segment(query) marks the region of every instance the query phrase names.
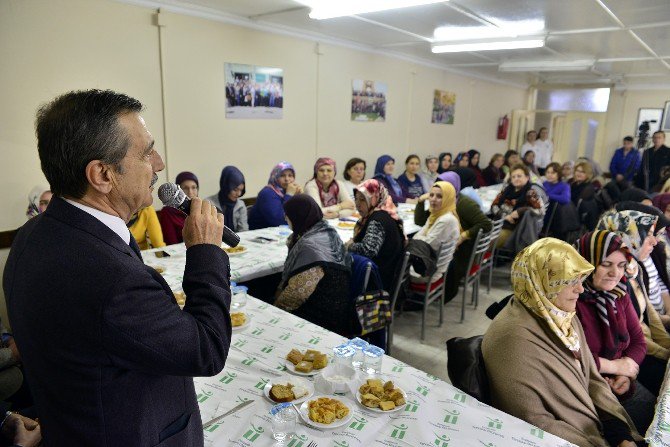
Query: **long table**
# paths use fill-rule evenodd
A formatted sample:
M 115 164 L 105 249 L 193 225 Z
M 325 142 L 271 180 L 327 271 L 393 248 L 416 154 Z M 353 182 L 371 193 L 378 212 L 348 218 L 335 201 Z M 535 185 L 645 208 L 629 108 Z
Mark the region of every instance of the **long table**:
M 281 226 L 243 232 L 239 233 L 240 245 L 246 248 L 245 252 L 230 255 L 231 271 L 231 280 L 238 282 L 244 282 L 283 271 L 284 263 L 288 253 L 286 241 L 291 232 L 287 227 Z M 145 263 L 154 267 L 158 267 L 166 272 L 165 278 L 173 290 L 180 291 L 186 259 L 186 249 L 183 243 L 155 249 L 147 250 L 143 252 Z M 398 211 L 404 223 L 405 234 L 413 234 L 422 228 L 413 223 L 413 215 L 414 205 L 401 204 Z M 339 219 L 331 219 L 327 221 L 336 229 L 344 243 L 353 237 L 353 228 L 341 228 Z M 156 253 L 161 254 L 168 253 L 168 257 L 157 257 Z
M 666 367 L 666 371 L 664 381 L 661 388 L 656 406 L 654 418 L 648 429 L 645 437 L 650 447 L 670 447 L 670 368 Z
M 397 447 L 414 446 L 452 447 L 471 446 L 502 446 L 571 447 L 570 443 L 478 401 L 438 378 L 417 369 L 389 356 L 384 356 L 381 376 L 407 392 L 407 401 L 401 411 L 392 413 L 375 413 L 359 404 L 351 394 L 339 397 L 350 407 L 353 419 L 343 427 L 323 431 L 298 424 L 295 436 L 284 447 L 307 447 L 313 440 L 318 446 L 351 447 L 374 445 Z M 280 380 L 288 374 L 284 358 L 291 349 L 317 349 L 325 353 L 332 353 L 332 348 L 344 342 L 345 338 L 250 296 L 243 310 L 249 317 L 249 324 L 233 333 L 230 352 L 223 371 L 215 376 L 193 378 L 203 422 L 208 421 L 247 400 L 254 400 L 252 404 L 209 427 L 204 433 L 207 447 L 239 446 L 247 447 L 280 446 L 273 440 L 269 410 L 273 404 L 264 397 L 262 390 L 270 380 Z M 163 274 L 174 292 L 181 291 L 184 266 L 178 256 L 158 259 L 166 269 Z M 146 264 L 156 265 L 156 258 L 150 250 L 143 253 Z M 278 244 L 266 248 L 265 257 L 270 258 L 280 251 Z M 244 265 L 231 256 L 231 269 L 235 278 L 237 265 Z M 176 245 L 164 248 L 166 252 L 175 251 Z M 279 229 L 267 229 L 274 234 L 279 234 Z M 283 264 L 282 257 L 272 262 Z

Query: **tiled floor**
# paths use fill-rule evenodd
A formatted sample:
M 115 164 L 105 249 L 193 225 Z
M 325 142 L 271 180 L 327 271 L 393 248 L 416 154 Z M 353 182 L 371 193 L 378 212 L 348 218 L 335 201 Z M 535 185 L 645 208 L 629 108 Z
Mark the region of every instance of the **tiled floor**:
M 482 279 L 479 295 L 479 304 L 476 310 L 469 304 L 471 287 L 466 297 L 466 311 L 464 323 L 460 323 L 460 317 L 462 298 L 462 288 L 458 296 L 444 307 L 444 323 L 438 328 L 439 318 L 438 302 L 432 303 L 427 316 L 426 333 L 425 342 L 420 343 L 421 323 L 421 312 L 404 312 L 396 317 L 394 325 L 394 339 L 391 355 L 396 358 L 410 365 L 448 381 L 446 341 L 453 337 L 467 337 L 484 334 L 489 325 L 491 320 L 485 315 L 485 311 L 490 304 L 503 298 L 511 293 L 511 287 L 509 277 L 509 265 L 495 269 L 490 294 L 486 292 L 486 280 Z

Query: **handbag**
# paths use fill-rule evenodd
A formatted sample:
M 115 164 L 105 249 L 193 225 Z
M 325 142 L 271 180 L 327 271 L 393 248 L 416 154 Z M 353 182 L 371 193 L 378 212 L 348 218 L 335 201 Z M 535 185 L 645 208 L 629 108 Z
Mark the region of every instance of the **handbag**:
M 392 314 L 390 300 L 390 295 L 384 290 L 380 288 L 369 292 L 364 291 L 362 295 L 357 296 L 355 300 L 355 308 L 362 331 L 361 336 L 384 328 L 390 324 L 392 320 Z M 382 283 L 378 270 L 374 269 L 371 276 L 375 280 L 377 287 L 381 287 Z

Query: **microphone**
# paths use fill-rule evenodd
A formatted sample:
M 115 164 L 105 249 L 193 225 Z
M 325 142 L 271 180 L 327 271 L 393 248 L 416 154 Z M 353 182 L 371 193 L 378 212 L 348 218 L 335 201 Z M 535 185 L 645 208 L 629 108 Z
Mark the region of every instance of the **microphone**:
M 158 190 L 158 196 L 164 206 L 175 208 L 187 214 L 190 214 L 190 210 L 191 200 L 177 184 L 168 182 L 161 185 Z M 240 240 L 239 236 L 224 224 L 222 241 L 231 247 L 235 247 L 239 244 Z

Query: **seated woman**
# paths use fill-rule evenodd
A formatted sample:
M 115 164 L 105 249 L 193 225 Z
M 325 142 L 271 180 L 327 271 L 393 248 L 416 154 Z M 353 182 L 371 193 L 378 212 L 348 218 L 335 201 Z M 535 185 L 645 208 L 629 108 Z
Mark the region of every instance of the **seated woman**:
M 312 179 L 305 184 L 305 193 L 311 196 L 319 205 L 326 219 L 350 216 L 354 211 L 354 203 L 351 199 L 344 184 L 340 181 L 335 179 L 337 173 L 335 161 L 331 158 L 324 157 L 317 159 L 314 168 L 314 174 Z
M 488 185 L 483 175 L 483 173 L 479 166 L 480 158 L 480 152 L 474 149 L 468 150 L 469 162 L 468 167 L 475 173 L 478 187 L 483 187 Z
M 281 162 L 272 169 L 269 177 L 268 184 L 259 192 L 255 203 L 250 210 L 248 222 L 251 230 L 286 225 L 285 216 L 283 208 L 284 203 L 296 194 L 302 193 L 302 187 L 295 182 L 295 169 L 289 162 Z
M 664 295 L 660 290 L 657 270 L 650 255 L 656 244 L 654 233 L 658 220 L 657 216 L 636 211 L 626 210 L 624 211 L 609 211 L 603 215 L 598 223 L 598 229 L 610 231 L 617 233 L 628 247 L 637 261 L 629 263 L 627 267 L 627 274 L 631 285 L 629 289 L 637 301 L 639 310 L 646 306 L 649 325 L 653 332 L 653 321 L 651 313 L 657 314 L 663 326 L 665 315 Z M 668 358 L 660 359 L 658 353 L 653 354 L 649 352 L 640 366 L 640 371 L 637 380 L 655 395 L 659 394 Z M 658 345 L 664 345 L 667 341 L 665 336 L 659 338 L 657 329 Z M 667 355 L 667 349 L 663 349 L 663 354 Z
M 505 174 L 502 169 L 504 162 L 504 158 L 503 154 L 495 153 L 492 157 L 490 161 L 488 166 L 483 170 L 482 174 L 486 185 L 496 185 L 504 182 Z
M 378 267 L 384 288 L 384 290 L 391 291 L 394 284 L 394 279 L 399 262 L 402 258 L 405 242 L 402 220 L 398 216 L 395 206 L 385 186 L 375 179 L 369 179 L 358 186 L 355 193 L 357 209 L 361 216 L 354 229 L 354 237 L 345 244 L 349 251 L 370 258 Z
M 455 158 L 453 163 L 453 167 L 469 168 L 470 164 L 470 158 L 468 154 L 468 152 L 459 152 Z
M 460 193 L 461 196 L 466 196 L 476 202 L 482 211 L 484 211 L 484 207 L 483 202 L 476 190 L 478 187 L 476 175 L 472 169 L 455 166 L 456 167 L 452 167 L 452 172 L 456 173 L 459 176 L 461 184 Z
M 352 158 L 346 164 L 343 176 L 345 180 L 343 183 L 345 186 L 346 191 L 349 195 L 351 200 L 354 201 L 354 189 L 361 183 L 362 183 L 365 177 L 366 166 L 366 162 L 359 158 Z
M 408 198 L 404 196 L 401 186 L 393 176 L 395 161 L 390 155 L 383 155 L 377 159 L 375 170 L 374 179 L 376 180 L 384 186 L 393 202 L 394 203 L 416 203 L 417 199 Z
M 634 259 L 619 235 L 609 231 L 596 231 L 584 234 L 576 243 L 576 250 L 596 268 L 584 283 L 584 291 L 580 294 L 576 309 L 578 318 L 582 325 L 588 345 L 594 357 L 596 368 L 609 384 L 611 389 L 633 420 L 639 433 L 645 433 L 653 418 L 656 397 L 636 380 L 647 351 L 646 341 L 634 306 L 628 293 L 625 268 Z
M 160 212 L 159 219 L 164 240 L 167 245 L 177 244 L 183 242 L 182 232 L 187 214 L 173 207 L 163 207 Z M 177 175 L 176 182 L 188 197 L 191 199 L 198 197 L 199 183 L 198 178 L 192 172 L 184 171 Z
M 542 219 L 544 215 L 544 210 L 542 197 L 534 187 L 530 180 L 530 172 L 526 166 L 522 164 L 518 164 L 512 168 L 510 178 L 510 184 L 503 189 L 494 200 L 491 206 L 491 213 L 495 219 L 504 218 L 503 228 L 497 241 L 496 246 L 503 247 L 516 229 L 518 224 L 526 213 L 530 213 L 538 219 Z M 530 226 L 529 230 L 534 230 Z
M 553 238 L 544 238 L 523 249 L 517 256 L 512 266 L 513 297 L 493 321 L 486 332 L 482 344 L 482 353 L 488 377 L 493 406 L 574 444 L 581 446 L 603 447 L 607 446 L 634 447 L 633 441 L 641 440 L 631 420 L 598 371 L 578 317 L 574 318 L 577 299 L 584 290 L 582 280 L 593 271 L 593 267 L 568 244 Z
M 405 163 L 405 171 L 397 180 L 401 187 L 404 197 L 412 199 L 416 199 L 428 191 L 424 189 L 424 187 L 420 175 L 420 159 L 418 155 L 412 154 L 407 157 Z
M 438 174 L 440 174 L 447 171 L 451 168 L 452 162 L 452 154 L 449 152 L 443 152 L 439 154 L 438 167 Z
M 458 241 L 461 231 L 458 217 L 456 209 L 456 190 L 450 183 L 443 181 L 439 181 L 434 184 L 429 193 L 429 206 L 430 214 L 425 224 L 421 230 L 413 236 L 413 240 L 421 240 L 427 243 L 437 252 L 439 251 L 442 243 L 452 241 Z M 431 282 L 435 281 L 443 275 L 449 265 L 445 264 L 442 265 L 438 264 L 437 269 L 431 278 Z M 423 278 L 412 271 L 411 282 L 422 283 L 426 283 L 428 278 Z
M 555 162 L 551 162 L 545 169 L 545 180 L 543 184 L 544 189 L 548 197 L 550 204 L 549 210 L 545 216 L 545 225 L 549 225 L 548 231 L 550 235 L 562 240 L 567 240 L 568 232 L 580 230 L 579 219 L 576 207 L 571 203 L 570 186 L 561 179 L 562 176 L 561 165 Z
M 41 187 L 36 187 L 32 189 L 29 195 L 29 202 L 26 214 L 27 218 L 30 219 L 44 212 L 48 206 L 53 195 L 50 190 L 45 190 Z
M 157 214 L 153 206 L 149 206 L 142 209 L 132 216 L 127 225 L 131 233 L 141 250 L 163 247 L 166 245 L 164 241 L 160 224 Z
M 426 171 L 419 174 L 422 184 L 423 188 L 425 192 L 429 191 L 432 186 L 438 179 L 438 170 L 439 164 L 438 157 L 432 155 L 428 155 L 425 160 Z
M 222 169 L 219 184 L 220 188 L 218 193 L 207 198 L 210 201 L 224 214 L 224 222 L 226 226 L 235 232 L 240 232 L 249 230 L 246 205 L 240 198 L 245 194 L 245 180 L 244 176 L 240 170 L 233 166 L 227 166 Z
M 596 189 L 593 183 L 593 171 L 590 163 L 584 161 L 576 164 L 574 170 L 574 175 L 570 183 L 571 191 L 571 200 L 577 208 L 580 216 L 581 223 L 590 231 L 594 229 L 600 214 L 600 209 L 595 199 Z
M 274 305 L 322 327 L 346 337 L 350 337 L 360 332 L 360 328 L 354 306 L 349 294 L 351 271 L 351 257 L 347 252 L 336 230 L 324 220 L 321 208 L 311 196 L 299 193 L 284 204 L 286 219 L 293 232 L 287 242 L 289 250 Z
M 504 156 L 504 163 L 502 168 L 505 174 L 505 181 L 507 181 L 509 177 L 511 168 L 521 163 L 522 162 L 518 152 L 515 150 L 508 150 Z
M 562 180 L 561 165 L 555 162 L 551 162 L 546 168 L 545 175 L 546 179 L 543 183 L 544 188 L 550 201 L 553 201 L 559 204 L 564 205 L 571 201 L 571 193 L 570 186 Z
M 541 177 L 538 169 L 536 165 L 535 164 L 535 152 L 531 150 L 527 150 L 523 156 L 522 160 L 524 164 L 528 167 L 530 171 L 536 175 L 537 177 Z
M 568 182 L 569 183 L 573 176 L 575 163 L 574 161 L 568 161 L 563 164 L 561 168 L 563 176 L 564 181 Z
M 452 262 L 449 266 L 449 271 L 445 288 L 445 303 L 457 295 L 460 281 L 465 275 L 472 250 L 474 246 L 474 240 L 480 229 L 484 232 L 491 231 L 492 223 L 481 210 L 480 206 L 469 197 L 460 194 L 461 178 L 456 172 L 449 171 L 439 175 L 440 180 L 447 182 L 453 186 L 456 196 L 456 211 L 461 229 L 458 246 Z M 422 196 L 419 203 L 421 205 L 415 207 L 414 222 L 418 225 L 425 225 L 430 214 L 423 205 L 423 201 L 427 200 L 429 196 Z

